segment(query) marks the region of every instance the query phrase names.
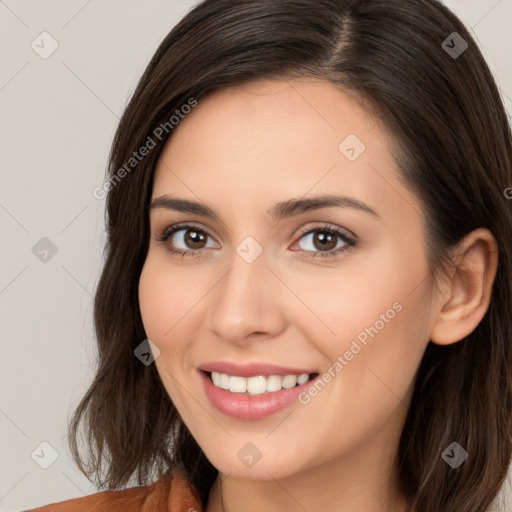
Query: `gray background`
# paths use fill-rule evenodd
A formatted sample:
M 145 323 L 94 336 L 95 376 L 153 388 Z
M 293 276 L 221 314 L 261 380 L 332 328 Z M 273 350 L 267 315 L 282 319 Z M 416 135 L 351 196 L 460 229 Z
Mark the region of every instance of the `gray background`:
M 0 0 L 0 152 L 2 185 L 0 189 L 0 226 L 1 230 L 0 299 L 2 354 L 0 361 L 0 458 L 3 467 L 0 478 L 0 511 L 17 511 L 97 491 L 71 462 L 67 445 L 66 429 L 69 416 L 90 382 L 95 353 L 92 325 L 92 299 L 99 274 L 105 237 L 103 225 L 104 201 L 93 198 L 92 189 L 102 185 L 108 152 L 117 123 L 142 71 L 161 40 L 195 2 L 182 0 L 153 0 L 149 1 L 105 0 L 30 1 Z M 512 113 L 512 30 L 512 0 L 454 0 L 447 2 L 473 32 L 504 94 L 508 111 Z M 51 49 L 47 35 L 43 46 L 39 35 L 46 30 L 59 46 L 46 60 L 30 46 L 34 40 L 39 53 Z M 46 470 L 41 465 L 52 463 L 52 450 L 41 442 L 50 443 L 58 457 Z M 512 511 L 512 498 L 505 509 Z

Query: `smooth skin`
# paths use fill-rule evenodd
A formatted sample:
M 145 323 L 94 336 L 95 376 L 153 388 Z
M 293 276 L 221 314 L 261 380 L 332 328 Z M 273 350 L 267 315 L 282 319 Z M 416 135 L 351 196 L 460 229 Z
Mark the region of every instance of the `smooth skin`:
M 481 228 L 468 235 L 461 245 L 449 279 L 444 280 L 439 291 L 430 298 L 422 212 L 418 199 L 398 182 L 398 168 L 391 155 L 393 141 L 382 124 L 364 109 L 354 96 L 325 81 L 298 79 L 291 81 L 260 81 L 217 91 L 205 98 L 174 130 L 157 164 L 151 199 L 166 195 L 203 203 L 215 211 L 219 219 L 159 208 L 150 212 L 151 239 L 139 286 L 140 307 L 146 334 L 161 352 L 155 363 L 163 384 L 190 431 L 219 474 L 210 494 L 206 512 L 287 511 L 331 512 L 404 511 L 406 505 L 397 485 L 395 461 L 400 436 L 412 394 L 414 379 L 428 341 L 444 345 L 458 342 L 474 330 L 487 311 L 498 259 L 497 244 L 490 231 Z M 265 362 L 326 372 L 365 328 L 373 326 L 396 302 L 403 306 L 306 406 L 296 401 L 284 410 L 257 421 L 235 419 L 218 412 L 206 396 L 196 367 L 209 361 Z M 266 212 L 278 202 L 327 194 L 353 197 L 373 208 L 381 218 L 350 207 L 329 207 L 300 213 L 274 222 Z M 356 241 L 356 246 L 329 258 L 320 256 L 348 245 L 336 234 L 330 243 L 321 243 L 327 223 Z M 338 148 L 349 134 L 355 134 L 367 148 L 352 162 Z M 235 250 L 250 235 L 264 251 L 250 264 Z M 263 455 L 251 468 L 244 465 L 236 454 L 250 441 Z M 155 240 L 162 230 L 181 222 L 192 222 L 196 228 L 183 228 L 164 242 Z M 174 255 L 169 248 L 187 251 L 191 256 Z M 302 231 L 315 228 L 313 233 L 301 235 Z

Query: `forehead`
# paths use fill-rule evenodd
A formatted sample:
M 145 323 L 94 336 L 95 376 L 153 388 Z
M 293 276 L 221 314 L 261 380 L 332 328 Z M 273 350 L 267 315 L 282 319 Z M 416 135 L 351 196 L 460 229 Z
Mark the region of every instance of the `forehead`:
M 287 161 L 293 154 L 306 157 L 314 151 L 339 154 L 339 144 L 349 133 L 366 142 L 379 121 L 361 106 L 352 92 L 344 91 L 327 81 L 302 79 L 291 81 L 258 81 L 219 90 L 200 100 L 198 105 L 173 131 L 166 149 L 175 157 L 173 148 L 185 143 L 199 145 L 203 148 L 213 150 L 219 155 L 224 148 L 231 153 L 231 157 L 238 156 L 245 162 L 258 153 L 259 161 L 267 156 L 274 161 L 285 154 Z M 383 142 L 381 133 L 377 130 L 371 137 L 373 146 Z M 203 156 L 197 152 L 184 155 L 189 159 Z
M 167 193 L 204 200 L 221 208 L 243 211 L 251 205 L 262 210 L 285 198 L 337 192 L 357 197 L 365 202 L 389 208 L 407 194 L 396 180 L 398 170 L 391 153 L 392 140 L 382 123 L 365 109 L 354 95 L 326 81 L 312 80 L 260 81 L 218 90 L 199 101 L 197 106 L 179 123 L 168 140 L 157 166 L 152 197 Z

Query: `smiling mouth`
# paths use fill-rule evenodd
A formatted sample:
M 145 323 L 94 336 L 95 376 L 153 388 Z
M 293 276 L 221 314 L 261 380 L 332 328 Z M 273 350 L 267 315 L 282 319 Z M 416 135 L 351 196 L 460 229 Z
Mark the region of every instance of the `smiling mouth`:
M 253 396 L 271 393 L 303 385 L 320 375 L 317 373 L 306 373 L 298 375 L 261 375 L 247 378 L 239 376 L 235 376 L 216 372 L 202 371 L 209 379 L 215 387 L 237 394 L 242 395 Z

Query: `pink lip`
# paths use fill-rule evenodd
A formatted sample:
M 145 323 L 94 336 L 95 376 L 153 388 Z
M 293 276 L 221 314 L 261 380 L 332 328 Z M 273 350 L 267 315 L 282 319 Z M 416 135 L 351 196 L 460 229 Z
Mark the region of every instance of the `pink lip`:
M 206 394 L 213 405 L 221 412 L 229 416 L 240 419 L 252 420 L 261 419 L 284 409 L 298 400 L 298 395 L 303 392 L 310 386 L 314 384 L 320 375 L 299 386 L 274 392 L 271 392 L 253 396 L 239 393 L 235 393 L 216 387 L 204 371 L 199 371 L 200 377 L 202 381 Z M 262 374 L 253 371 L 253 376 Z M 233 376 L 237 373 L 229 373 Z M 309 373 L 305 371 L 301 373 Z M 294 374 L 297 372 L 289 372 Z
M 284 367 L 268 363 L 258 362 L 247 364 L 241 364 L 224 361 L 216 361 L 218 362 L 205 363 L 197 368 L 206 372 L 215 372 L 227 374 L 231 376 L 239 376 L 247 378 L 262 375 L 266 376 L 273 375 L 279 375 L 283 376 L 288 375 L 300 375 L 306 373 L 319 373 L 315 370 L 307 369 L 301 369 L 294 367 Z

